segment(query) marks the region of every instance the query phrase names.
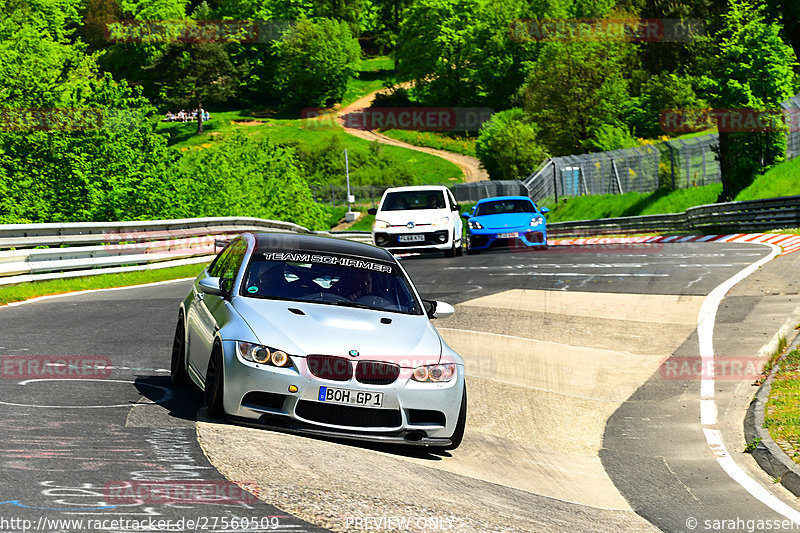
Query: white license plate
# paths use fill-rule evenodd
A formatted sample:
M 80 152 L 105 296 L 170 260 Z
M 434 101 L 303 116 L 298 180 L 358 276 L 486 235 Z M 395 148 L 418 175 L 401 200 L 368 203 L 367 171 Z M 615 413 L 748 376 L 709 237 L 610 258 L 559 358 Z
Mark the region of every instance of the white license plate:
M 511 232 L 509 233 L 499 233 L 497 234 L 497 238 L 517 238 L 519 233 L 515 232 Z
M 333 388 L 325 386 L 320 386 L 318 400 L 321 402 L 380 408 L 383 402 L 383 393 L 377 392 L 360 391 L 345 389 Z
M 398 235 L 398 242 L 424 242 L 426 236 L 418 234 L 412 235 Z

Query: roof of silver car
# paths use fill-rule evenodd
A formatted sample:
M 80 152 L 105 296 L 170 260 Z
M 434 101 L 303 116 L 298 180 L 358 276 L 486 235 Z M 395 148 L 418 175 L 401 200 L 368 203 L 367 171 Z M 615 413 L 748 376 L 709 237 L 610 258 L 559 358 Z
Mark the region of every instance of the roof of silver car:
M 296 251 L 330 253 L 394 262 L 396 261 L 392 254 L 385 250 L 371 245 L 332 237 L 292 233 L 256 233 L 254 253 L 263 253 L 269 251 Z

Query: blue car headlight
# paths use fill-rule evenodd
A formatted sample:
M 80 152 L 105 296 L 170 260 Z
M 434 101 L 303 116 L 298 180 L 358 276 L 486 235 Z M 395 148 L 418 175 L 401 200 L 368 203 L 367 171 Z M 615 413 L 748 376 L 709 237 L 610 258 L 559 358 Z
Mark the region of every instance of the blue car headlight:
M 477 221 L 468 221 L 468 225 L 469 229 L 483 229 L 483 226 Z
M 530 222 L 530 226 L 537 226 L 541 225 L 545 223 L 545 221 L 544 217 L 540 216 L 536 216 L 532 218 Z

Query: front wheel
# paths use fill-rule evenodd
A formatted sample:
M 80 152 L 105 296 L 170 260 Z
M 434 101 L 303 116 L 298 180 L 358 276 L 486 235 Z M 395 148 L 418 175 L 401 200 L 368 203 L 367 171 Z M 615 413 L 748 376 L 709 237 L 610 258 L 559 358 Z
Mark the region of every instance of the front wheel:
M 446 450 L 453 450 L 459 447 L 463 439 L 466 424 L 467 406 L 467 395 L 466 384 L 463 390 L 461 405 L 459 414 L 455 430 L 453 434 L 450 438 L 451 444 L 443 448 Z
M 208 414 L 213 418 L 220 418 L 224 416 L 223 398 L 224 392 L 223 366 L 222 350 L 218 343 L 213 349 L 206 374 L 204 396 L 204 406 Z

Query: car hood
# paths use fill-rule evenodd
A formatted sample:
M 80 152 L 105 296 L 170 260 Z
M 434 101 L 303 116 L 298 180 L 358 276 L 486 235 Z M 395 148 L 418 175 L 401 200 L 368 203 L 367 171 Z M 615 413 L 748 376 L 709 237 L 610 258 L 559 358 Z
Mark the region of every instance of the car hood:
M 302 356 L 318 354 L 348 357 L 351 350 L 359 351 L 358 359 L 401 362 L 402 366 L 411 366 L 424 359 L 428 365 L 439 362 L 442 351 L 442 342 L 438 333 L 425 315 L 408 315 L 331 305 L 239 297 L 234 299 L 234 308 L 252 329 L 261 344 L 283 350 L 290 354 Z M 382 318 L 392 319 L 390 324 L 381 323 Z
M 376 220 L 382 220 L 393 226 L 403 226 L 412 221 L 417 225 L 426 224 L 431 224 L 446 216 L 452 217 L 455 216 L 453 213 L 443 209 L 421 209 L 419 210 L 389 211 L 382 211 L 376 214 Z
M 542 216 L 535 213 L 508 213 L 502 214 L 485 215 L 472 218 L 479 222 L 485 229 L 495 229 L 512 228 L 525 227 L 529 226 L 531 219 L 536 216 Z

